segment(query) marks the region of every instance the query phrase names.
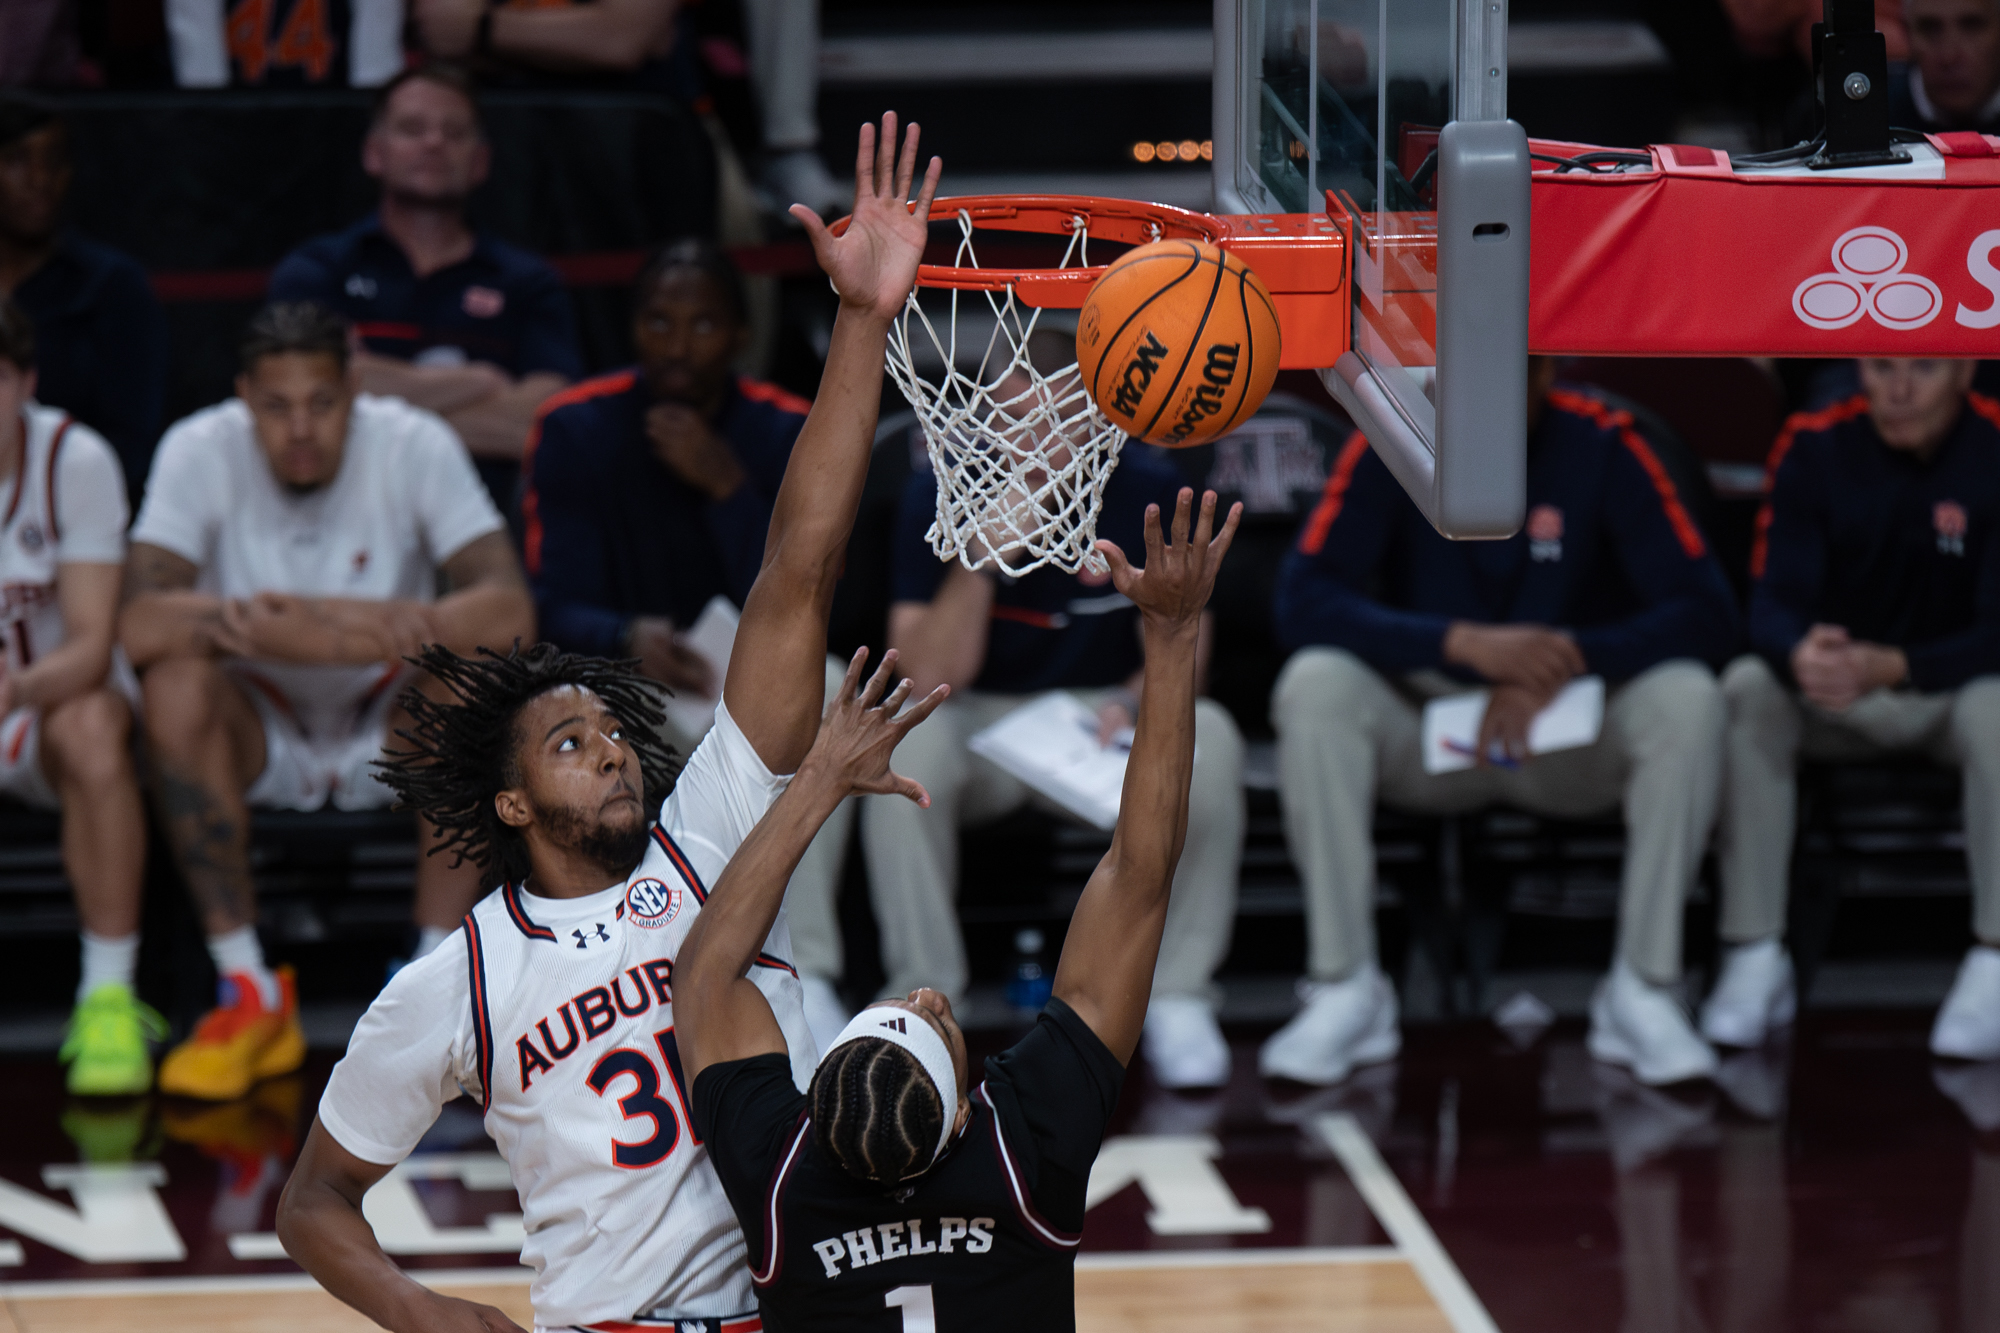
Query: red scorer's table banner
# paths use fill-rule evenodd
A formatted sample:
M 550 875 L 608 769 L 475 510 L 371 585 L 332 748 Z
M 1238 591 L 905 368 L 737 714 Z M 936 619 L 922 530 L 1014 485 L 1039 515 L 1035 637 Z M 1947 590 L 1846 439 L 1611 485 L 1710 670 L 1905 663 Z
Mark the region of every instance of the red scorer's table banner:
M 1944 158 L 1937 179 L 1893 180 L 1734 172 L 1725 154 L 1680 144 L 1653 147 L 1654 169 L 1596 175 L 1535 164 L 1532 199 L 1530 346 L 1537 353 L 1589 355 L 1851 357 L 1861 355 L 2000 357 L 2000 138 L 1954 133 L 1929 139 Z M 1591 146 L 1536 142 L 1535 152 L 1570 157 Z

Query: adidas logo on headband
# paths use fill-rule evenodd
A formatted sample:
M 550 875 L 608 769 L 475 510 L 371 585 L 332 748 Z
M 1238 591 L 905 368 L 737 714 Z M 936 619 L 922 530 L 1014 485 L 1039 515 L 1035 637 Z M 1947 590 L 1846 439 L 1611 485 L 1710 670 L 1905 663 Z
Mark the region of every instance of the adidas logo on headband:
M 935 1161 L 949 1143 L 957 1118 L 959 1091 L 951 1051 L 944 1038 L 928 1023 L 920 1020 L 912 1024 L 908 1013 L 891 1009 L 883 1018 L 875 1017 L 885 1012 L 880 1006 L 870 1006 L 855 1015 L 841 1032 L 828 1046 L 822 1057 L 848 1042 L 865 1038 L 885 1041 L 901 1047 L 914 1056 L 939 1095 L 943 1116 L 938 1141 L 933 1150 L 931 1161 Z

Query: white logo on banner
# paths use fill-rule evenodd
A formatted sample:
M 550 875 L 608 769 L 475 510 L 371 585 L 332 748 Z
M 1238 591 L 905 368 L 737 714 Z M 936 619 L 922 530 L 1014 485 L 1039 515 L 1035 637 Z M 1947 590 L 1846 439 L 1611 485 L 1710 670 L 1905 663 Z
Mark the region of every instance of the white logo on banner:
M 1797 285 L 1792 302 L 1796 316 L 1812 327 L 1829 330 L 1845 328 L 1868 316 L 1889 329 L 1908 330 L 1926 326 L 1943 310 L 1943 294 L 1931 279 L 1902 271 L 1908 259 L 1908 247 L 1897 233 L 1881 227 L 1863 226 L 1842 234 L 1831 249 L 1835 272 L 1816 274 Z

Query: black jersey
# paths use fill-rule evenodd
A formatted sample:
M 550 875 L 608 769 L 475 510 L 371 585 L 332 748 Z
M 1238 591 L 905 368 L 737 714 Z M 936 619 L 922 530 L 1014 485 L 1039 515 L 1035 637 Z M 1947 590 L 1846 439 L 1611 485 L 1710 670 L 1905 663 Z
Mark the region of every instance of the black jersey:
M 704 1069 L 694 1088 L 694 1122 L 744 1230 L 766 1333 L 895 1333 L 934 1328 L 939 1333 L 1075 1329 L 1073 1260 L 1080 1241 L 1089 1173 L 1120 1092 L 1124 1069 L 1070 1007 L 1055 999 L 1024 1039 L 986 1063 L 986 1079 L 973 1090 L 968 1125 L 927 1174 L 894 1192 L 856 1181 L 818 1151 L 786 1057 L 772 1054 Z

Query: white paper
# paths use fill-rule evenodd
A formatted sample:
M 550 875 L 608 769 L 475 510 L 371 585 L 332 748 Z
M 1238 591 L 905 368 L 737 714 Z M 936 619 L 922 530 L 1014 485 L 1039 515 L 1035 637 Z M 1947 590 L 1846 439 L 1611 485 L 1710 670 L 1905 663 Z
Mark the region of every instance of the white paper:
M 681 634 L 681 643 L 710 663 L 718 693 L 726 676 L 740 615 L 733 603 L 723 596 L 717 595 L 708 602 L 692 627 Z M 687 689 L 678 689 L 665 705 L 668 716 L 677 728 L 690 737 L 703 737 L 712 725 L 719 695 L 704 696 Z
M 1426 774 L 1432 775 L 1470 768 L 1476 763 L 1475 749 L 1491 692 L 1482 690 L 1432 699 L 1423 710 L 1422 749 Z M 1591 675 L 1572 679 L 1534 719 L 1528 733 L 1528 753 L 1537 755 L 1595 744 L 1601 732 L 1606 688 L 1602 677 Z
M 1103 748 L 1097 743 L 1098 719 L 1092 711 L 1066 693 L 1052 692 L 1027 703 L 971 737 L 970 749 L 1095 827 L 1108 831 L 1116 826 L 1131 737 L 1129 730 Z

